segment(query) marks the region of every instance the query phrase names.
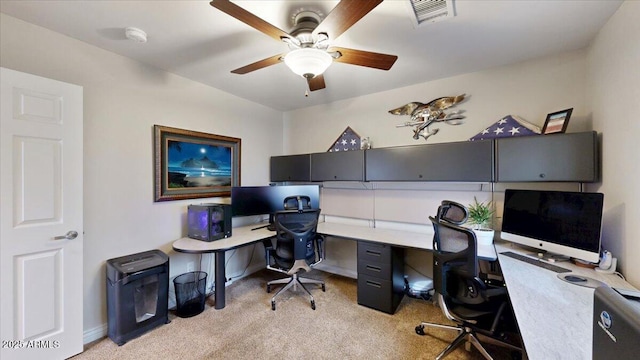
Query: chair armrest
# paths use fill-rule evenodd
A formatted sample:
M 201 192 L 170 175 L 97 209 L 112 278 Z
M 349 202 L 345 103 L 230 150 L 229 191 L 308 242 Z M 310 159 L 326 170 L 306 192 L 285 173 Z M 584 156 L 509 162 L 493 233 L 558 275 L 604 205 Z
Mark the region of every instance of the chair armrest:
M 323 235 L 317 234 L 315 240 L 316 253 L 318 254 L 318 259 L 324 259 L 325 254 L 324 251 L 324 240 L 325 240 Z
M 272 252 L 276 250 L 273 244 L 273 237 L 270 237 L 272 238 L 262 240 L 263 245 L 265 250 L 265 261 L 267 265 L 271 265 L 272 264 L 271 260 L 272 256 Z
M 484 292 L 486 298 L 488 299 L 496 297 L 500 297 L 508 295 L 507 294 L 507 290 L 505 287 L 501 287 L 495 288 L 492 287 L 487 289 Z
M 271 241 L 275 238 L 273 237 L 270 238 L 262 240 L 263 245 L 266 251 L 267 250 L 273 250 L 274 248 L 273 241 Z

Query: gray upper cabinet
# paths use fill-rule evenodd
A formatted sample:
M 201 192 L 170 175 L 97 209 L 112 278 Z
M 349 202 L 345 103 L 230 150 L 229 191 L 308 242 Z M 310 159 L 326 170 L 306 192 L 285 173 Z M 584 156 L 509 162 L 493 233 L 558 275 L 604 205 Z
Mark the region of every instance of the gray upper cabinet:
M 272 182 L 301 181 L 431 181 L 482 182 L 595 182 L 599 180 L 598 136 L 595 131 L 588 132 L 505 138 L 493 140 L 454 142 L 339 152 L 332 152 L 270 157 L 270 177 Z
M 300 154 L 302 155 L 278 156 L 273 156 L 270 160 L 270 181 L 274 182 L 297 181 L 310 181 L 310 154 Z
M 497 182 L 533 182 L 537 181 L 578 182 L 593 182 L 598 181 L 598 167 L 599 159 L 597 153 L 597 132 L 583 132 L 581 133 L 557 134 L 510 138 L 502 138 L 497 140 Z
M 450 181 L 473 182 L 493 182 L 493 174 L 494 144 L 493 140 L 471 141 L 384 148 L 366 150 L 366 181 Z
M 355 150 L 353 151 L 315 153 L 311 154 L 311 181 L 364 181 L 364 150 Z

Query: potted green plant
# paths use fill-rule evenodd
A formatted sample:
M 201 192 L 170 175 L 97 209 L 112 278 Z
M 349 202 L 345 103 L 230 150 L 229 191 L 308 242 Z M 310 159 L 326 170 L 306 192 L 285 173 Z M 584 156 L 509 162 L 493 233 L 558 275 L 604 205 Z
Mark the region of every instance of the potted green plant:
M 492 201 L 484 202 L 478 202 L 477 198 L 474 195 L 474 202 L 468 206 L 468 213 L 469 211 L 468 221 L 476 235 L 479 244 L 492 244 L 494 239 L 495 231 L 491 228 L 494 212 L 492 204 Z

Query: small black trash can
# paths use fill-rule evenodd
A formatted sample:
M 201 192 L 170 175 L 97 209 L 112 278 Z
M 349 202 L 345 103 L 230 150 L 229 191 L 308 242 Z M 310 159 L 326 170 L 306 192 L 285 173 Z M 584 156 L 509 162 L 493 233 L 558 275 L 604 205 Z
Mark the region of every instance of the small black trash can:
M 179 275 L 173 279 L 176 297 L 176 312 L 177 316 L 185 318 L 194 316 L 199 314 L 204 310 L 206 294 L 206 283 L 207 273 L 202 271 L 197 271 Z

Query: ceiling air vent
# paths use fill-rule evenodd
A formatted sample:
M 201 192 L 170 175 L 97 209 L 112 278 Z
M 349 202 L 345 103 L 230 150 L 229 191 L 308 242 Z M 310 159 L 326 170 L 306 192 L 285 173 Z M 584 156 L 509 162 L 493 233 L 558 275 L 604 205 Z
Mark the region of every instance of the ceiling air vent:
M 441 20 L 455 16 L 453 4 L 453 0 L 410 0 L 411 7 L 415 17 L 415 24 L 419 25 L 426 22 L 432 22 Z

